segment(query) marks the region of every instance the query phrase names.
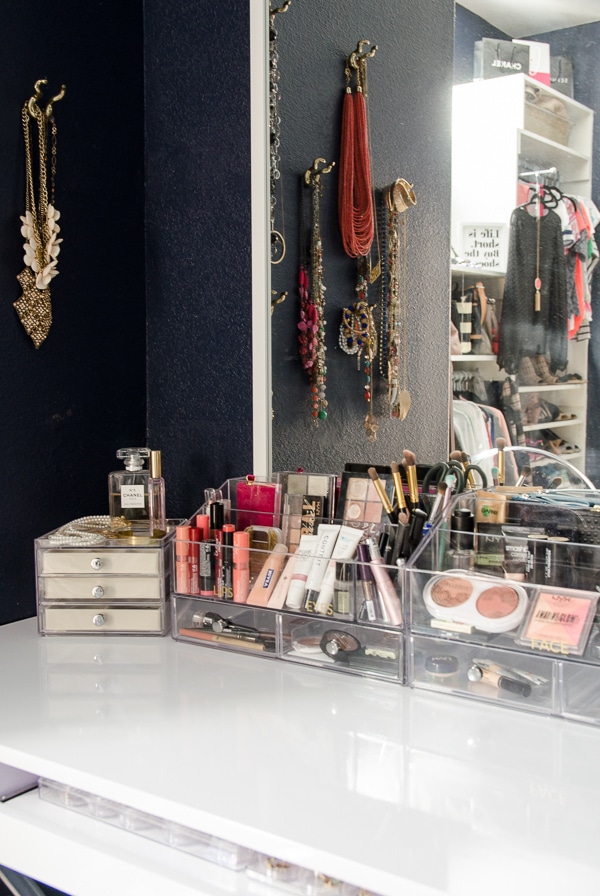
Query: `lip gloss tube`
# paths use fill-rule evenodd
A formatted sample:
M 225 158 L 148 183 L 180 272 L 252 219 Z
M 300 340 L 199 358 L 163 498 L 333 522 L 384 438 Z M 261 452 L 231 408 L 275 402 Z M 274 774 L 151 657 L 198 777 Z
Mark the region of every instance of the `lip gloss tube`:
M 190 593 L 190 569 L 189 554 L 190 526 L 176 526 L 175 557 L 176 591 L 180 593 L 186 594 Z
M 389 621 L 392 625 L 399 626 L 402 624 L 402 615 L 400 603 L 393 583 L 385 567 L 375 539 L 368 539 L 367 544 L 370 556 L 370 564 L 372 571 L 385 613 Z
M 250 540 L 249 533 L 245 531 L 236 531 L 233 535 L 233 601 L 239 603 L 246 603 L 248 598 L 250 577 L 249 554 Z

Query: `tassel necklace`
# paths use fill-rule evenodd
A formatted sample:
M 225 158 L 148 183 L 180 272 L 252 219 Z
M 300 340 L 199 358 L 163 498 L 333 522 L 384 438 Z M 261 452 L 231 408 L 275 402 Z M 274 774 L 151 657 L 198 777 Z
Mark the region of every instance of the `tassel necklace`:
M 43 111 L 37 103 L 41 96 L 40 87 L 47 82 L 39 79 L 35 85 L 35 94 L 22 108 L 22 121 L 25 149 L 25 169 L 26 192 L 25 215 L 21 217 L 21 234 L 25 238 L 24 251 L 25 269 L 16 277 L 22 289 L 22 296 L 13 303 L 20 320 L 37 349 L 48 336 L 52 321 L 52 313 L 49 284 L 58 273 L 57 261 L 62 241 L 58 236 L 60 229 L 58 222 L 60 215 L 55 205 L 56 147 L 57 127 L 52 111 L 53 104 L 64 97 L 65 87 L 47 105 Z M 37 200 L 35 193 L 30 125 L 32 120 L 37 124 L 38 155 L 39 167 Z M 48 137 L 49 130 L 51 135 L 50 192 L 48 192 L 47 161 Z
M 340 152 L 340 167 L 338 201 L 338 217 L 344 250 L 351 258 L 364 257 L 369 254 L 374 236 L 374 208 L 372 188 L 366 101 L 366 59 L 373 56 L 377 49 L 376 45 L 368 52 L 361 55 L 362 46 L 370 41 L 360 41 L 357 50 L 351 54 L 345 69 L 346 85 L 342 110 L 342 126 Z M 357 72 L 357 87 L 353 95 L 351 86 L 352 68 Z

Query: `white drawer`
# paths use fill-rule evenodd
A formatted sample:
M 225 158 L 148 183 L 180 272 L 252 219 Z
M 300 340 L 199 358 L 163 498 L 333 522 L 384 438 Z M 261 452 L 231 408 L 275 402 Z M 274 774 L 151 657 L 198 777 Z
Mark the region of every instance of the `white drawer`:
M 42 575 L 71 574 L 86 574 L 100 571 L 104 574 L 141 575 L 158 575 L 161 571 L 161 549 L 99 549 L 90 548 L 74 550 L 38 550 L 38 573 Z
M 78 632 L 83 633 L 163 633 L 163 608 L 120 608 L 104 607 L 100 608 L 72 607 L 52 607 L 42 606 L 40 610 L 40 632 L 47 633 Z
M 89 576 L 62 576 L 44 578 L 38 582 L 41 600 L 49 600 L 64 601 L 100 600 L 105 603 L 128 600 L 160 600 L 162 596 L 162 579 L 158 577 L 119 576 L 101 577 Z

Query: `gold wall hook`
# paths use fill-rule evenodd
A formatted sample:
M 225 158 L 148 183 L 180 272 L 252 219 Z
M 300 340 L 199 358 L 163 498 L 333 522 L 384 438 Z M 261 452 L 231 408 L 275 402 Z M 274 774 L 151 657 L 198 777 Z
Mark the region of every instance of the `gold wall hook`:
M 53 104 L 63 99 L 65 95 L 66 91 L 66 86 L 63 84 L 59 93 L 50 99 L 46 107 L 45 114 L 48 119 L 52 116 Z
M 38 79 L 34 85 L 34 94 L 29 100 L 27 104 L 29 113 L 32 118 L 36 119 L 36 108 L 41 109 L 40 101 L 42 98 L 42 85 L 47 85 L 47 79 Z M 66 90 L 66 86 L 63 84 L 59 93 L 50 99 L 46 106 L 44 113 L 48 120 L 52 115 L 53 104 L 59 101 L 65 96 Z
M 271 300 L 271 315 L 273 313 L 275 306 L 284 302 L 288 294 L 288 291 L 284 291 L 276 298 Z M 277 292 L 275 290 L 271 290 L 272 295 L 277 295 Z
M 42 96 L 41 85 L 47 85 L 47 79 L 38 79 L 34 85 L 34 95 L 28 100 L 28 110 L 32 118 L 36 119 L 36 107 L 38 107 L 38 102 Z
M 334 161 L 328 165 L 325 158 L 319 157 L 314 160 L 312 167 L 307 170 L 304 175 L 304 178 L 306 185 L 310 185 L 312 180 L 319 181 L 321 175 L 329 173 L 336 164 Z M 324 166 L 319 169 L 320 163 Z
M 281 6 L 277 8 L 273 9 L 270 8 L 270 15 L 273 15 L 286 12 L 291 4 L 292 0 L 286 0 L 286 2 Z

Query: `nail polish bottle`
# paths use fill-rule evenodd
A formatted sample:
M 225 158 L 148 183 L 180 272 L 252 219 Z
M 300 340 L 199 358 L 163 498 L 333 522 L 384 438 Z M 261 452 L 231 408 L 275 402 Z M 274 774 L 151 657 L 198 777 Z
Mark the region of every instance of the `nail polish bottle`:
M 149 519 L 148 498 L 148 482 L 150 475 L 150 471 L 144 467 L 144 461 L 151 456 L 148 448 L 127 448 L 119 449 L 116 453 L 116 457 L 124 461 L 125 469 L 111 472 L 108 477 L 109 505 L 109 514 L 112 519 L 123 518 L 134 523 L 138 522 L 147 523 Z
M 154 538 L 163 538 L 166 534 L 165 487 L 165 483 L 162 474 L 161 452 L 157 450 L 152 450 L 150 454 L 150 475 L 148 481 L 148 492 L 149 526 L 150 536 Z

